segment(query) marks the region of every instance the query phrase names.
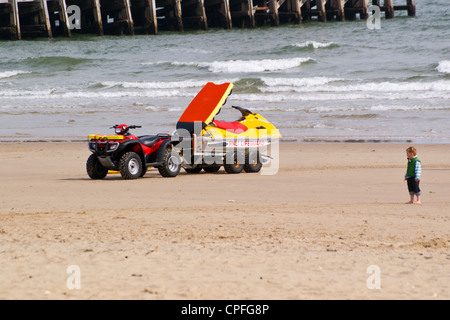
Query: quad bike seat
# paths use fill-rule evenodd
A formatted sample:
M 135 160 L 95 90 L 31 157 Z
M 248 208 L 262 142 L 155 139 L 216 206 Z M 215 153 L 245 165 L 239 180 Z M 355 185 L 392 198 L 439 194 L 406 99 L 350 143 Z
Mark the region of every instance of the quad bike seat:
M 160 140 L 159 136 L 155 135 L 148 135 L 144 136 L 138 137 L 139 142 L 144 145 L 148 147 L 152 147 L 154 144 Z

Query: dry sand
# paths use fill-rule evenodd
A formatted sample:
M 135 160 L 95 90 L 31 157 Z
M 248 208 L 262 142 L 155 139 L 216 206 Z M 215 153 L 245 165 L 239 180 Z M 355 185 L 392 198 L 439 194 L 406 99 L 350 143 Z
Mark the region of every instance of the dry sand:
M 142 180 L 124 181 L 116 174 L 102 181 L 90 181 L 85 172 L 85 161 L 90 154 L 85 143 L 36 143 L 4 144 L 0 145 L 0 177 L 1 185 L 0 208 L 0 299 L 450 299 L 450 145 L 417 145 L 424 168 L 422 183 L 424 205 L 404 205 L 409 197 L 403 177 L 406 169 L 405 144 L 310 144 L 282 143 L 281 148 L 281 165 L 277 176 L 254 174 L 229 175 L 224 173 L 189 175 L 184 172 L 174 179 L 163 178 L 153 169 Z M 69 289 L 67 268 L 73 264 L 79 267 L 81 289 Z M 370 289 L 374 275 L 369 266 L 379 266 L 381 289 Z

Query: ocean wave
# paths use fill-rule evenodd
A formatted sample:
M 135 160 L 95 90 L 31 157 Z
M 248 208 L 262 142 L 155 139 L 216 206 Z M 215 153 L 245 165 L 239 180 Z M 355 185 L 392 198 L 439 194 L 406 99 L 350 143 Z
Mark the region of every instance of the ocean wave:
M 312 61 L 316 61 L 312 58 L 308 57 L 307 58 L 301 57 L 296 58 L 276 59 L 246 60 L 231 60 L 207 62 L 172 62 L 172 66 L 192 66 L 202 68 L 207 68 L 210 72 L 217 73 L 246 73 L 261 72 L 280 71 L 295 68 L 300 66 L 304 63 Z
M 327 84 L 331 82 L 345 81 L 345 79 L 339 78 L 322 77 L 302 78 L 276 78 L 262 77 L 261 80 L 264 84 L 270 87 L 289 86 L 289 87 L 320 86 Z
M 206 80 L 187 80 L 185 81 L 178 81 L 160 82 L 162 81 L 154 82 L 123 82 L 105 81 L 100 83 L 101 86 L 106 87 L 119 87 L 127 89 L 175 89 L 175 88 L 179 89 L 196 88 L 205 86 L 208 81 Z M 229 82 L 234 82 L 240 79 L 227 79 L 225 80 L 215 80 L 214 83 L 219 84 Z
M 48 90 L 6 90 L 0 91 L 0 98 L 5 99 L 95 99 L 112 99 L 133 97 L 138 98 L 161 98 L 184 97 L 192 97 L 192 93 L 182 91 L 177 89 L 169 90 L 158 90 L 136 91 L 131 91 L 127 90 L 121 91 L 81 91 L 59 92 L 53 88 Z
M 13 77 L 14 77 L 21 74 L 28 74 L 32 73 L 28 71 L 15 70 L 11 70 L 13 71 L 8 71 L 0 72 L 0 79 L 8 78 Z
M 450 93 L 445 93 L 437 91 L 422 92 L 411 95 L 411 92 L 401 92 L 381 94 L 380 93 L 358 92 L 312 92 L 296 92 L 292 93 L 280 92 L 275 92 L 260 94 L 234 94 L 233 99 L 242 101 L 259 102 L 265 103 L 286 102 L 311 101 L 355 101 L 359 100 L 374 101 L 380 100 L 397 101 L 401 101 L 407 99 L 427 99 L 446 100 L 450 99 Z
M 295 92 L 299 93 L 308 92 L 363 92 L 372 93 L 377 92 L 384 93 L 407 92 L 425 92 L 429 91 L 444 92 L 450 92 L 450 80 L 441 80 L 430 82 L 361 82 L 355 83 L 353 80 L 351 84 L 339 85 L 329 85 L 330 82 L 340 81 L 344 81 L 344 79 L 335 78 L 317 77 L 318 78 L 280 79 L 264 78 L 264 82 L 269 86 L 259 88 L 263 92 L 271 93 L 288 92 Z
M 291 46 L 298 48 L 316 49 L 325 48 L 333 48 L 338 46 L 338 45 L 332 42 L 327 43 L 323 43 L 314 41 L 305 41 L 307 42 L 292 44 Z
M 438 72 L 443 73 L 450 74 L 450 60 L 442 60 L 444 61 L 440 61 L 439 64 L 436 69 Z

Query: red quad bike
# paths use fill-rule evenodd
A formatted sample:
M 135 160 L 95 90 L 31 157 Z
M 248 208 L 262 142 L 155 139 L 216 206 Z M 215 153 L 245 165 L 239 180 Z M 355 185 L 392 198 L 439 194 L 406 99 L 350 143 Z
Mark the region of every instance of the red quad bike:
M 129 133 L 130 129 L 142 128 L 135 125 L 129 126 L 122 124 L 120 125 L 115 125 L 109 129 L 115 129 L 115 135 L 89 135 L 89 148 L 92 153 L 87 162 L 86 167 L 88 175 L 92 179 L 101 179 L 105 178 L 110 170 L 119 171 L 124 179 L 136 179 L 145 175 L 149 167 L 155 167 L 163 177 L 173 177 L 177 176 L 181 168 L 181 159 L 178 152 L 173 151 L 173 147 L 181 141 L 172 139 L 170 134 L 147 135 L 138 137 Z

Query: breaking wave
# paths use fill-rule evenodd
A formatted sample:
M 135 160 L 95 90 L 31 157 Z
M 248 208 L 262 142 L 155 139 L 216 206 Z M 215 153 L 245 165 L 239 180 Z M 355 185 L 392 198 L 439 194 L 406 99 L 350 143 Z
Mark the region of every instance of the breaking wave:
M 450 60 L 444 60 L 440 62 L 436 69 L 438 72 L 443 73 L 450 74 Z
M 202 62 L 172 62 L 171 64 L 175 66 L 193 66 L 201 68 L 207 68 L 210 72 L 217 73 L 244 73 L 265 72 L 286 70 L 298 67 L 307 62 L 316 61 L 312 58 L 308 57 L 307 58 L 301 57 L 296 58 L 276 59 L 246 60 L 230 60 L 224 61 Z
M 328 48 L 333 48 L 338 46 L 338 45 L 332 42 L 328 43 L 324 43 L 313 41 L 305 41 L 307 42 L 293 44 L 292 46 L 294 47 L 301 48 L 313 49 Z
M 13 71 L 8 71 L 0 72 L 0 79 L 8 78 L 18 76 L 16 75 L 24 74 L 28 74 L 32 72 L 27 71 L 15 70 L 11 70 Z

